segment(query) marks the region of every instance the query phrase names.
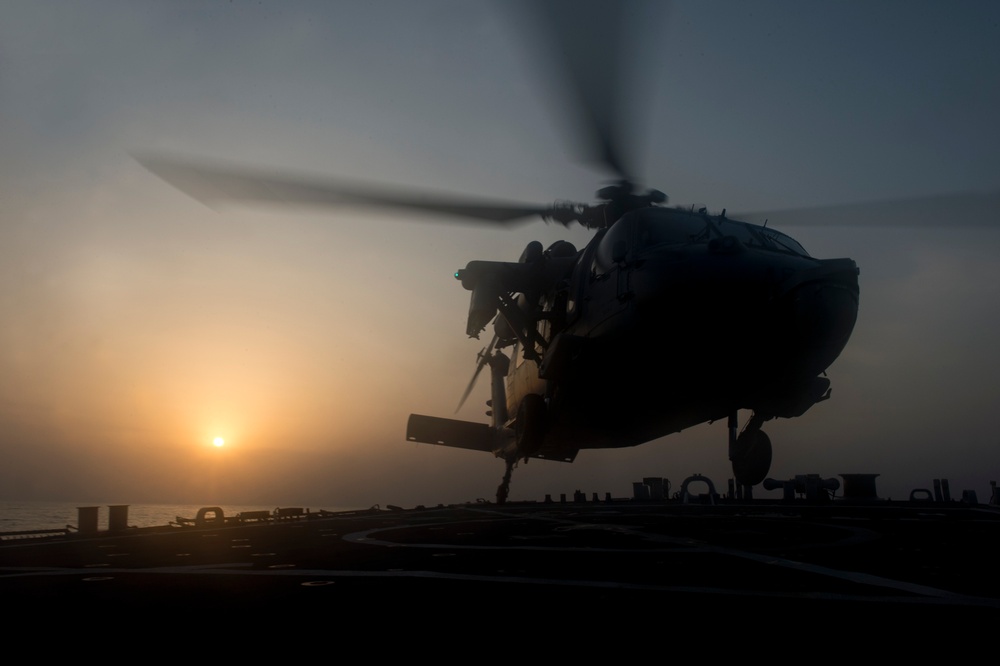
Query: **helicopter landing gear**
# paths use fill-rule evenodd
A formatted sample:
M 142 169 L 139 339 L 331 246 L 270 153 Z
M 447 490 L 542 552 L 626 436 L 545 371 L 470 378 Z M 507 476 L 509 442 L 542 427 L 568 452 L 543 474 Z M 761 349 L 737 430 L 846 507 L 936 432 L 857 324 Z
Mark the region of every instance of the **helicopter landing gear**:
M 509 458 L 505 460 L 506 466 L 506 470 L 502 481 L 497 490 L 497 504 L 500 505 L 505 504 L 507 498 L 509 493 L 509 489 L 513 468 L 516 466 L 517 458 Z
M 515 436 L 515 447 L 514 452 L 505 454 L 506 470 L 502 481 L 497 490 L 497 504 L 504 504 L 507 499 L 512 472 L 518 461 L 523 458 L 526 463 L 528 458 L 540 449 L 544 439 L 545 432 L 546 404 L 542 395 L 535 394 L 528 394 L 520 401 L 514 426 Z
M 729 419 L 730 441 L 730 458 L 735 479 L 738 484 L 752 486 L 761 483 L 767 475 L 772 461 L 772 447 L 769 437 L 760 429 L 765 419 L 755 413 L 737 438 L 736 433 L 736 416 L 734 412 Z

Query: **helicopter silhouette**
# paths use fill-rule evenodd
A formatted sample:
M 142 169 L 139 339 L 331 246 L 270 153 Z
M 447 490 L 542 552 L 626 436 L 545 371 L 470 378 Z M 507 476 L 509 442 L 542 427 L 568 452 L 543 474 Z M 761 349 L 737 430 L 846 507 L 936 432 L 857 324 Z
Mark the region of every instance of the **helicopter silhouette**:
M 454 275 L 471 294 L 466 334 L 476 339 L 492 323 L 492 341 L 480 352 L 476 370 L 459 404 L 460 409 L 485 366 L 491 373 L 490 425 L 415 414 L 408 419 L 407 440 L 490 452 L 507 463 L 497 499 L 505 501 L 514 465 L 531 457 L 572 462 L 581 449 L 634 446 L 706 422 L 729 419 L 729 454 L 737 484 L 753 486 L 762 482 L 769 471 L 773 448 L 761 425 L 770 419 L 796 417 L 830 396 L 830 381 L 823 375 L 848 342 L 858 314 L 858 267 L 852 259 L 814 259 L 794 238 L 772 228 L 698 210 L 666 207 L 666 195 L 656 190 L 638 192 L 628 180 L 599 190 L 600 203 L 539 206 L 497 204 L 275 176 L 251 170 L 145 155 L 139 161 L 158 175 L 199 200 L 277 201 L 402 207 L 505 224 L 534 214 L 564 224 L 577 223 L 596 232 L 583 250 L 561 240 L 544 249 L 538 241 L 529 242 L 517 262 L 472 261 Z M 737 412 L 750 409 L 753 414 L 738 434 Z
M 507 471 L 498 497 L 505 495 L 513 465 L 528 458 L 572 461 L 581 449 L 631 446 L 708 421 L 729 420 L 729 454 L 737 481 L 752 485 L 767 475 L 772 447 L 762 428 L 768 419 L 799 416 L 829 395 L 830 384 L 823 374 L 848 342 L 858 310 L 857 266 L 849 259 L 813 260 L 796 241 L 765 224 L 742 223 L 743 215 L 666 207 L 666 196 L 637 187 L 614 108 L 628 94 L 606 95 L 613 73 L 600 73 L 591 60 L 566 57 L 575 74 L 565 77 L 578 94 L 573 103 L 590 121 L 589 156 L 617 178 L 617 184 L 599 192 L 597 204 L 538 206 L 426 195 L 394 189 L 282 177 L 258 171 L 165 158 L 144 158 L 145 165 L 198 198 L 386 207 L 418 210 L 505 225 L 532 215 L 594 229 L 594 237 L 582 250 L 561 242 L 546 248 L 530 242 L 518 262 L 472 262 L 456 275 L 472 295 L 466 333 L 477 338 L 494 319 L 491 343 L 481 352 L 473 380 L 489 366 L 491 379 L 491 423 L 473 423 L 420 415 L 410 417 L 407 439 L 487 451 L 505 460 Z M 741 435 L 735 415 L 740 408 L 754 411 Z M 607 33 L 602 51 L 615 51 Z
M 701 211 L 658 207 L 666 199 L 658 190 L 636 195 L 627 181 L 598 192 L 604 202 L 595 206 L 551 209 L 542 214 L 564 221 L 569 218 L 597 231 L 593 239 L 582 251 L 561 240 L 544 250 L 538 242 L 529 243 L 517 263 L 474 261 L 454 274 L 472 294 L 466 333 L 475 338 L 493 320 L 493 340 L 480 354 L 478 366 L 459 408 L 485 366 L 491 370 L 491 426 L 412 414 L 406 431 L 408 440 L 488 451 L 506 461 L 507 469 L 496 499 L 505 500 L 514 463 L 534 457 L 572 462 L 580 449 L 629 447 L 706 422 L 729 419 L 729 454 L 737 484 L 752 486 L 764 481 L 772 459 L 771 441 L 760 427 L 770 419 L 797 417 L 830 395 L 830 381 L 822 375 L 847 344 L 858 314 L 858 267 L 852 259 L 814 259 L 792 238 L 774 230 Z M 737 436 L 737 410 L 754 412 Z M 512 346 L 510 356 L 499 350 Z

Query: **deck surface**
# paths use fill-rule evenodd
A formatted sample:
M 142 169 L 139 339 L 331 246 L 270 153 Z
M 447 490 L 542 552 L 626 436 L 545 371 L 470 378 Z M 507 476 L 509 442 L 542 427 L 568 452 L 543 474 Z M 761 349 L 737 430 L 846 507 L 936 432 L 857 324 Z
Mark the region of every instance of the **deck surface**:
M 470 505 L 400 511 L 378 511 L 278 523 L 204 529 L 175 527 L 131 529 L 123 533 L 5 542 L 0 546 L 0 595 L 8 603 L 77 618 L 95 610 L 182 612 L 269 617 L 278 609 L 349 608 L 384 619 L 428 618 L 428 599 L 463 619 L 515 598 L 527 621 L 636 610 L 679 614 L 735 613 L 746 618 L 779 616 L 794 624 L 832 619 L 963 617 L 1000 617 L 1000 576 L 995 575 L 1000 531 L 1000 510 L 986 506 L 887 503 L 860 505 L 765 504 L 708 506 L 623 501 L 614 503 Z

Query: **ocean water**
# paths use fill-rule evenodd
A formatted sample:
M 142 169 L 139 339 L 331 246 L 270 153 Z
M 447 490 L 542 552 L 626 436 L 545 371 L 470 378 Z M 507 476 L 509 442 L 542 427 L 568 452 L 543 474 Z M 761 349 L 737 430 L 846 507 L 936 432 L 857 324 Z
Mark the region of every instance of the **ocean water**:
M 0 533 L 29 530 L 78 528 L 78 506 L 98 506 L 98 530 L 108 529 L 109 506 L 90 503 L 51 502 L 36 501 L 0 501 Z M 175 520 L 177 516 L 193 519 L 203 505 L 137 504 L 128 506 L 128 525 L 136 527 L 164 526 Z M 218 505 L 227 517 L 246 511 L 266 510 L 271 511 L 276 507 L 255 505 Z M 323 509 L 330 511 L 351 510 L 337 507 L 310 507 L 313 512 Z

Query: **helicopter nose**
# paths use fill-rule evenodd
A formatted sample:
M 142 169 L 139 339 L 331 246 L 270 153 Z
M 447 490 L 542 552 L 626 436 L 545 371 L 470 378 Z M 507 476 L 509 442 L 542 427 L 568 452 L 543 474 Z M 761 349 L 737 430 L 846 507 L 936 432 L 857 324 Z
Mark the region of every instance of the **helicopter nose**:
M 810 360 L 810 372 L 823 372 L 833 362 L 845 347 L 856 323 L 858 311 L 858 289 L 839 280 L 830 279 L 805 283 L 797 287 L 791 295 L 790 307 L 789 336 L 793 344 L 800 347 Z

